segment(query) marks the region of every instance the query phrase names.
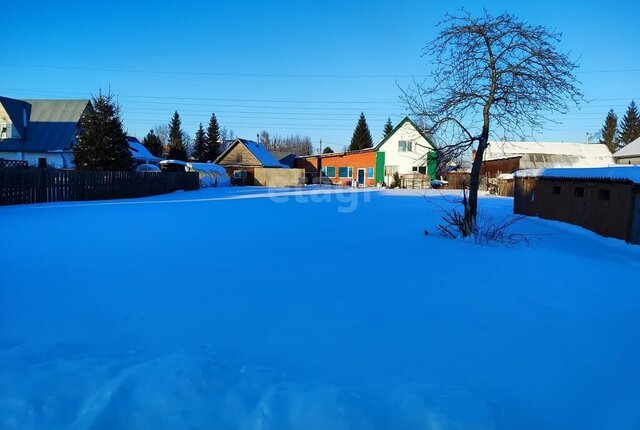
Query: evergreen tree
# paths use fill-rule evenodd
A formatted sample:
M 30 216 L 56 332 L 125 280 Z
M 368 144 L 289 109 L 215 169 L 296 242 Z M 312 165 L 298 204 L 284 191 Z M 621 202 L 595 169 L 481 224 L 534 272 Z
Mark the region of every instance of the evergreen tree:
M 640 116 L 638 112 L 637 107 L 634 101 L 632 101 L 629 106 L 622 120 L 619 135 L 620 146 L 624 146 L 630 143 L 639 137 L 640 137 Z
M 367 124 L 366 119 L 363 113 L 361 113 L 356 127 L 353 134 L 349 148 L 349 151 L 361 150 L 373 147 L 373 142 L 369 128 Z
M 393 126 L 390 118 L 388 118 L 388 119 L 384 126 L 383 133 L 383 139 L 390 135 L 393 130 L 394 127 Z
M 153 130 L 150 130 L 148 134 L 143 138 L 143 144 L 151 154 L 157 157 L 162 157 L 163 153 L 163 147 L 161 139 L 155 134 Z
M 221 135 L 220 129 L 215 113 L 212 113 L 207 130 L 206 137 L 206 147 L 203 159 L 207 161 L 215 161 L 221 153 L 221 147 L 220 143 Z
M 601 133 L 601 139 L 599 143 L 606 145 L 613 154 L 618 148 L 618 140 L 617 133 L 618 135 L 617 117 L 612 108 L 608 113 L 605 120 Z
M 134 163 L 120 116 L 120 108 L 114 100 L 114 96 L 110 93 L 105 95 L 100 92 L 98 96 L 92 97 L 92 105 L 81 119 L 77 142 L 73 149 L 73 161 L 76 169 L 81 170 L 124 171 L 133 169 Z
M 184 145 L 183 138 L 183 133 L 181 129 L 181 120 L 179 115 L 177 111 L 176 111 L 173 116 L 169 125 L 169 151 L 168 158 L 183 161 L 187 161 L 187 152 Z
M 197 161 L 206 161 L 205 156 L 207 143 L 206 139 L 205 132 L 201 122 L 197 131 L 196 130 L 195 138 L 193 144 L 193 148 L 192 157 Z
M 327 154 L 334 153 L 334 152 L 331 147 L 328 146 L 324 148 L 323 153 L 323 154 Z

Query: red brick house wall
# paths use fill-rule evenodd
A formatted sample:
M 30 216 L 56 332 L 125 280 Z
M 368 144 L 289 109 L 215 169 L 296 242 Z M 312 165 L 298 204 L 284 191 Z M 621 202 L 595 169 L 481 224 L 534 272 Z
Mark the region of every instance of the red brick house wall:
M 320 166 L 325 169 L 331 167 L 335 168 L 335 174 L 331 176 L 327 175 L 332 182 L 336 184 L 345 185 L 349 182 L 356 181 L 358 177 L 358 169 L 364 169 L 365 181 L 365 185 L 371 186 L 375 186 L 376 151 L 372 150 L 364 150 L 344 153 L 324 154 L 320 156 L 312 156 L 296 159 L 293 167 L 300 168 L 304 168 L 307 173 L 313 173 L 317 175 L 318 169 L 317 170 L 318 159 L 320 159 Z M 352 168 L 351 176 L 347 177 L 339 177 L 340 167 Z M 373 168 L 373 177 L 368 178 L 369 168 Z

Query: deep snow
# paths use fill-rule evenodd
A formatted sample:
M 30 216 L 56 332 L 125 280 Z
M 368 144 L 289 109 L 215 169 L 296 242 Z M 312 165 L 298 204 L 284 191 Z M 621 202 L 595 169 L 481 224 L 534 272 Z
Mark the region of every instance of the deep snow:
M 0 429 L 519 429 L 638 429 L 640 418 L 640 248 L 563 223 L 527 218 L 513 229 L 537 236 L 533 246 L 514 249 L 441 238 L 434 233 L 442 210 L 452 207 L 453 195 L 437 192 L 312 189 L 308 191 L 223 188 L 123 201 L 0 207 Z M 510 216 L 512 199 L 483 197 L 481 211 L 500 220 Z

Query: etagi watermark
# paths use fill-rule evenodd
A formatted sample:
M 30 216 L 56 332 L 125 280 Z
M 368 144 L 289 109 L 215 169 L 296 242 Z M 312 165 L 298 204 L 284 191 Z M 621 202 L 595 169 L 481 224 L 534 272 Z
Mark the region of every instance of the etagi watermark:
M 360 204 L 370 203 L 372 191 L 347 188 L 334 188 L 325 190 L 323 189 L 286 191 L 271 189 L 268 191 L 270 199 L 276 203 L 287 203 L 294 202 L 297 204 L 306 204 L 313 203 L 322 204 L 337 203 L 337 212 L 347 214 L 355 212 L 358 208 Z

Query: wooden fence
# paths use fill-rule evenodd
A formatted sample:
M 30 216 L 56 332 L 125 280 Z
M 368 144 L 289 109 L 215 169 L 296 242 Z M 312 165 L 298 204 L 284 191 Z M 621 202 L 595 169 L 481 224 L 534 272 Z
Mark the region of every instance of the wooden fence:
M 195 172 L 129 172 L 107 171 L 84 171 L 28 168 L 30 169 L 0 169 L 0 205 L 4 205 L 72 201 L 117 199 L 142 197 L 168 193 L 180 190 L 189 191 L 199 189 L 199 175 Z

